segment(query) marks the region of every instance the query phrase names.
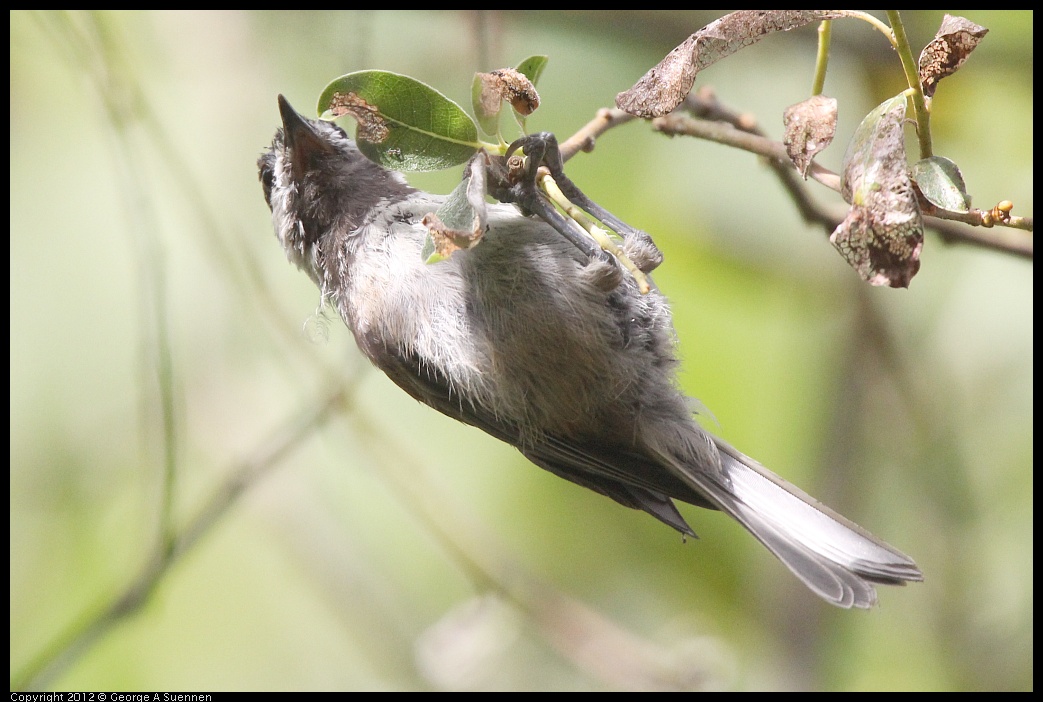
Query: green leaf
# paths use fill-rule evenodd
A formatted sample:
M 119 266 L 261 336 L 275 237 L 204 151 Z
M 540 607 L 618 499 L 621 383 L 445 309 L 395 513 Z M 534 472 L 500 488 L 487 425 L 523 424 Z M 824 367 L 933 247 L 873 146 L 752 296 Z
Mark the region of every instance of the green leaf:
M 952 160 L 940 156 L 934 156 L 921 160 L 914 164 L 911 170 L 912 177 L 926 199 L 934 205 L 943 209 L 955 212 L 966 213 L 970 208 L 970 197 L 966 191 L 966 186 L 959 168 Z
M 429 171 L 446 169 L 466 162 L 480 147 L 475 121 L 457 104 L 426 84 L 404 75 L 385 71 L 367 70 L 348 74 L 334 80 L 323 91 L 318 102 L 318 112 L 323 119 L 331 119 L 348 113 L 357 120 L 356 137 L 360 150 L 370 159 L 388 168 L 401 171 Z
M 547 63 L 548 59 L 547 55 L 534 55 L 525 59 L 516 66 L 516 70 L 527 77 L 531 83 L 535 86 Z

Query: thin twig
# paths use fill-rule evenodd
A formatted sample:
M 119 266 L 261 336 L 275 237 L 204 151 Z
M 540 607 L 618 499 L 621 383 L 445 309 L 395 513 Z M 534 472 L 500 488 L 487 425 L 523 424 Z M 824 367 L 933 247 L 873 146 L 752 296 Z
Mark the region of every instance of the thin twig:
M 559 144 L 559 150 L 563 160 L 566 161 L 580 151 L 589 152 L 593 150 L 597 137 L 609 129 L 634 120 L 637 118 L 617 108 L 601 108 L 597 113 L 595 117 L 569 138 Z
M 679 108 L 670 114 L 651 120 L 653 128 L 665 134 L 691 136 L 747 151 L 764 157 L 780 178 L 807 223 L 822 225 L 829 235 L 843 219 L 843 213 L 835 213 L 815 203 L 800 180 L 783 144 L 764 135 L 750 115 L 732 111 L 721 105 L 707 88 L 689 95 Z M 973 209 L 966 213 L 942 213 L 924 216 L 925 226 L 938 233 L 946 243 L 970 245 L 994 250 L 1029 259 L 1033 258 L 1033 238 L 1013 231 L 1018 230 L 1032 231 L 1034 221 L 1028 217 L 1012 217 L 1007 221 L 990 221 L 990 211 Z M 597 137 L 612 128 L 631 121 L 634 117 L 618 109 L 600 109 L 594 119 L 562 143 L 562 153 L 571 156 L 581 150 L 590 152 Z M 837 192 L 841 191 L 841 180 L 838 174 L 813 162 L 808 174 L 812 179 Z

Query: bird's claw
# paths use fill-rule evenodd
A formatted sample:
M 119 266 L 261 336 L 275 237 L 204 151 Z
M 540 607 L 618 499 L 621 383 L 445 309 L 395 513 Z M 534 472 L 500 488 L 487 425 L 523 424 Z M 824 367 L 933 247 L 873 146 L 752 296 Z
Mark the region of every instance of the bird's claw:
M 541 132 L 522 137 L 510 144 L 503 158 L 492 157 L 489 162 L 489 193 L 500 201 L 513 203 L 521 207 L 525 212 L 538 215 L 590 258 L 615 263 L 615 257 L 563 216 L 542 194 L 538 185 L 539 169 L 545 168 L 562 193 L 570 202 L 612 229 L 623 238 L 625 247 L 634 259 L 634 265 L 643 272 L 649 272 L 661 263 L 662 255 L 648 234 L 632 227 L 616 217 L 589 198 L 564 174 L 562 158 L 556 137 L 551 132 Z

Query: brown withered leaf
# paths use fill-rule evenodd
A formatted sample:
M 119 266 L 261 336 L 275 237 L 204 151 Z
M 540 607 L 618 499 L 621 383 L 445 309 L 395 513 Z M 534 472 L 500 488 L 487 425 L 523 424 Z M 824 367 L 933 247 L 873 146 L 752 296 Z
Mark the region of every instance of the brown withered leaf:
M 939 80 L 956 72 L 989 30 L 964 18 L 946 14 L 935 37 L 923 50 L 919 59 L 919 75 L 923 90 L 927 97 L 933 96 Z
M 499 134 L 499 117 L 502 103 L 505 99 L 513 108 L 519 121 L 538 108 L 540 100 L 533 83 L 526 75 L 513 68 L 505 68 L 485 73 L 477 72 L 472 85 L 472 105 L 478 122 L 484 132 L 494 136 Z
M 923 244 L 923 220 L 908 171 L 904 145 L 903 122 L 906 110 L 906 98 L 900 95 L 884 102 L 867 115 L 857 130 L 844 157 L 841 194 L 851 207 L 845 219 L 830 236 L 830 241 L 863 279 L 873 285 L 888 285 L 892 287 L 907 287 L 921 266 L 919 259 Z
M 499 77 L 502 83 L 502 95 L 520 115 L 529 115 L 539 107 L 540 99 L 533 83 L 523 74 L 513 68 L 504 68 L 492 72 L 492 75 Z
M 693 34 L 644 75 L 632 88 L 617 95 L 616 100 L 617 107 L 638 117 L 651 118 L 667 114 L 680 104 L 689 93 L 700 70 L 774 32 L 790 30 L 816 21 L 841 18 L 845 13 L 835 10 L 739 10 L 731 13 L 707 25 Z
M 389 132 L 388 124 L 381 114 L 379 108 L 369 103 L 357 94 L 352 92 L 344 93 L 337 92 L 333 97 L 328 108 L 335 117 L 342 116 L 349 113 L 358 123 L 357 139 L 376 144 L 381 143 L 387 139 Z
M 431 251 L 424 250 L 425 259 L 431 262 L 448 258 L 454 251 L 470 248 L 478 241 L 472 232 L 455 229 L 446 225 L 440 218 L 437 213 L 426 213 L 422 219 L 422 223 L 427 227 L 433 247 L 434 259 L 430 255 Z
M 838 106 L 837 100 L 823 95 L 815 95 L 786 109 L 784 115 L 785 132 L 783 142 L 790 158 L 805 180 L 814 157 L 832 142 L 836 129 Z
M 498 108 L 499 100 L 503 99 L 510 103 L 519 114 L 529 115 L 539 107 L 540 99 L 533 83 L 523 74 L 513 68 L 504 68 L 485 73 L 477 74 L 482 83 L 482 104 L 488 107 L 491 113 Z
M 894 213 L 884 213 L 872 208 L 852 207 L 845 219 L 831 235 L 830 241 L 866 282 L 876 286 L 886 285 L 896 288 L 907 288 L 920 267 L 919 257 L 923 246 L 923 230 L 916 217 Z M 883 219 L 874 219 L 879 214 L 883 214 Z

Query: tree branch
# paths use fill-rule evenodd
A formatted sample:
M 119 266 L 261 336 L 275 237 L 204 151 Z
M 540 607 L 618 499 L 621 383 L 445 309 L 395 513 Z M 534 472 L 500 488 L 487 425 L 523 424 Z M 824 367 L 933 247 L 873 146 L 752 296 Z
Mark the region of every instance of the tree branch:
M 751 115 L 734 112 L 719 103 L 711 90 L 705 87 L 690 94 L 678 109 L 667 115 L 651 120 L 652 128 L 670 136 L 680 135 L 691 136 L 736 148 L 765 157 L 769 166 L 775 171 L 806 222 L 822 226 L 828 236 L 840 223 L 845 216 L 816 204 L 803 184 L 782 143 L 768 138 L 759 128 Z M 1029 259 L 1033 259 L 1033 238 L 1011 230 L 1033 231 L 1033 219 L 1028 217 L 1012 217 L 997 219 L 994 210 L 973 209 L 967 213 L 942 212 L 923 202 L 925 226 L 938 233 L 944 242 L 982 247 Z M 563 158 L 569 158 L 580 151 L 590 152 L 593 148 L 597 137 L 612 128 L 637 119 L 622 110 L 602 108 L 591 121 L 562 143 L 561 150 Z M 812 179 L 839 193 L 841 188 L 839 175 L 816 163 L 812 163 L 809 174 Z

